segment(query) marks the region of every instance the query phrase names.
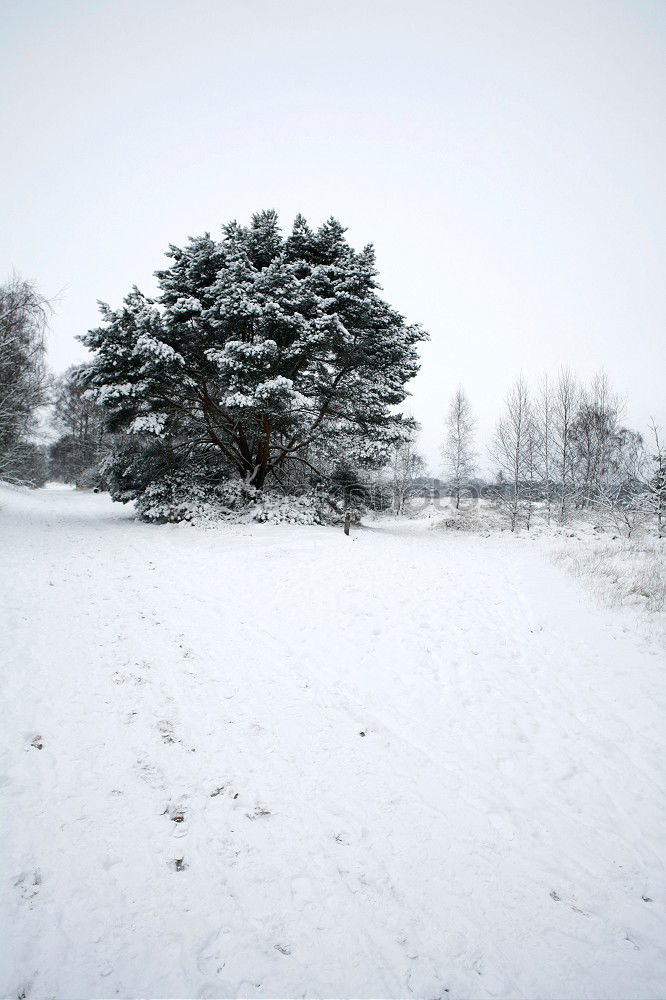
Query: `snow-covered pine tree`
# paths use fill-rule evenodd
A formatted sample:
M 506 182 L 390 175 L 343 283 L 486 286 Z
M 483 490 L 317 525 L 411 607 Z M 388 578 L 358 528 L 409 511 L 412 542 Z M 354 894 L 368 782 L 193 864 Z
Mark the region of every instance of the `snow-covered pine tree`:
M 260 489 L 292 462 L 309 466 L 311 454 L 342 455 L 359 463 L 376 466 L 384 462 L 391 447 L 407 435 L 412 423 L 394 410 L 407 397 L 406 383 L 418 372 L 417 344 L 427 336 L 419 326 L 410 324 L 380 297 L 372 245 L 357 253 L 346 241 L 344 228 L 332 218 L 314 232 L 299 215 L 287 240 L 282 238 L 275 211 L 256 213 L 249 228 L 233 222 L 224 227 L 221 242 L 207 235 L 191 239 L 184 248 L 170 246 L 171 267 L 156 272 L 161 292 L 154 302 L 134 288 L 117 311 L 101 305 L 104 324 L 81 338 L 94 354 L 84 377 L 92 395 L 109 413 L 109 430 L 156 437 L 187 455 L 190 468 L 217 462 Z

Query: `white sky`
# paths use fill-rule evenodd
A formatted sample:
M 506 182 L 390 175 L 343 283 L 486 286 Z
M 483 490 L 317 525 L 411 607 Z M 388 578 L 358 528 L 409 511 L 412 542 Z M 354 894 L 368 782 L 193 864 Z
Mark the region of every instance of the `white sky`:
M 386 299 L 431 333 L 409 407 L 423 425 L 422 446 L 436 471 L 443 416 L 454 385 L 463 383 L 478 415 L 480 439 L 488 439 L 508 386 L 520 372 L 532 379 L 567 362 L 585 378 L 602 365 L 627 401 L 626 421 L 644 430 L 651 414 L 666 426 L 666 2 L 538 2 L 403 0 L 135 0 L 131 2 L 4 0 L 0 41 L 0 129 L 4 142 L 0 240 L 0 278 L 14 269 L 37 282 L 48 296 L 62 291 L 50 338 L 50 363 L 57 372 L 85 355 L 73 337 L 97 323 L 97 298 L 117 305 L 133 282 L 150 294 L 167 245 L 274 206 L 287 229 L 298 210 L 314 225 L 335 214 L 348 228 L 352 244 L 375 243 Z

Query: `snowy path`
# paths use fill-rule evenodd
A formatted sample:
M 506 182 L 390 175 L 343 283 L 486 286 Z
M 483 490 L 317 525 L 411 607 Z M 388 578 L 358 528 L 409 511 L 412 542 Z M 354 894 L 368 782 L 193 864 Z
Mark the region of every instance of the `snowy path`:
M 610 616 L 591 607 L 580 589 L 523 544 L 408 527 L 367 528 L 346 539 L 340 530 L 258 526 L 213 532 L 141 525 L 104 497 L 54 491 L 29 493 L 0 492 L 0 585 L 3 727 L 0 775 L 3 803 L 1 994 L 12 997 L 296 997 L 392 997 L 657 998 L 666 995 L 665 675 L 659 654 L 613 627 Z

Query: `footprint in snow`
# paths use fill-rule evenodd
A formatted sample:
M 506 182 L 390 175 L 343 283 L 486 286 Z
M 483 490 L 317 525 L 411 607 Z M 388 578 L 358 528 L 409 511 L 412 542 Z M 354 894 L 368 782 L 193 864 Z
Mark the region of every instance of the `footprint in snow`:
M 257 805 L 252 813 L 246 813 L 246 817 L 251 820 L 254 820 L 260 817 L 265 816 L 271 815 L 271 811 L 259 805 Z
M 227 936 L 230 932 L 230 927 L 223 927 L 208 935 L 198 952 L 196 961 L 199 971 L 205 975 L 211 975 L 220 974 L 225 965 L 223 955 L 228 949 Z M 219 986 L 217 991 L 209 993 L 211 997 L 219 997 Z
M 446 990 L 443 986 L 439 974 L 430 959 L 424 957 L 416 956 L 412 962 L 407 974 L 407 988 L 409 992 L 420 997 L 441 997 Z
M 185 811 L 183 807 L 176 805 L 172 806 L 167 806 L 162 815 L 168 815 L 170 820 L 176 824 L 182 824 L 185 820 Z
M 186 822 L 186 810 L 181 806 L 175 805 L 173 806 L 168 806 L 164 811 L 163 815 L 168 815 L 170 821 L 174 824 L 173 833 L 174 837 L 185 837 L 188 831 L 188 826 Z
M 164 743 L 169 744 L 174 744 L 177 742 L 181 742 L 176 737 L 173 724 L 168 720 L 160 720 L 157 727 Z
M 634 950 L 639 951 L 641 950 L 639 945 L 631 938 L 627 932 L 625 932 L 624 940 L 630 944 L 631 944 Z
M 135 770 L 140 778 L 153 789 L 164 789 L 166 784 L 163 772 L 148 760 L 144 758 L 137 761 L 135 765 Z
M 112 676 L 112 681 L 118 685 L 129 683 L 131 682 L 135 685 L 142 685 L 146 683 L 146 680 L 140 675 L 133 673 L 122 673 L 119 671 L 115 671 Z
M 18 888 L 22 899 L 25 901 L 29 901 L 35 897 L 39 892 L 42 882 L 42 877 L 39 869 L 35 869 L 34 871 L 21 873 L 14 882 L 14 886 Z

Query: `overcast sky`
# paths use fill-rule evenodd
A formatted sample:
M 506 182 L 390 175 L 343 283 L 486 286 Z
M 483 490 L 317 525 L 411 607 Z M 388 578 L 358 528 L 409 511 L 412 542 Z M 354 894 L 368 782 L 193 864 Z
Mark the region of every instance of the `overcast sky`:
M 387 300 L 431 333 L 409 407 L 423 425 L 422 444 L 434 469 L 448 397 L 460 381 L 478 414 L 480 439 L 487 440 L 509 385 L 520 372 L 531 378 L 568 362 L 585 379 L 601 366 L 627 401 L 626 421 L 644 430 L 652 413 L 666 426 L 666 2 L 538 2 L 415 0 L 134 0 L 130 2 L 3 0 L 0 42 L 0 126 L 3 138 L 0 270 L 33 279 L 48 296 L 61 292 L 49 342 L 50 364 L 57 372 L 85 356 L 74 336 L 97 323 L 97 298 L 116 305 L 134 282 L 150 294 L 167 245 L 273 206 L 287 227 L 299 210 L 315 225 L 334 215 L 348 227 L 352 244 L 374 243 Z

